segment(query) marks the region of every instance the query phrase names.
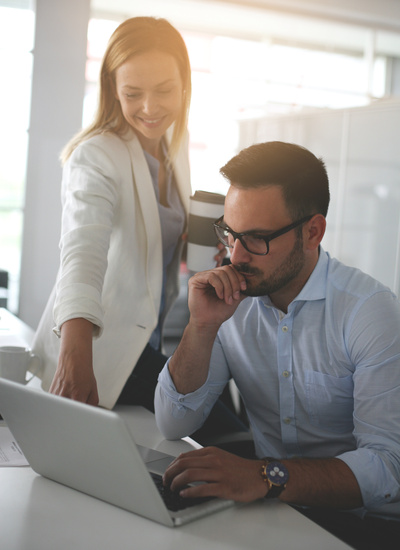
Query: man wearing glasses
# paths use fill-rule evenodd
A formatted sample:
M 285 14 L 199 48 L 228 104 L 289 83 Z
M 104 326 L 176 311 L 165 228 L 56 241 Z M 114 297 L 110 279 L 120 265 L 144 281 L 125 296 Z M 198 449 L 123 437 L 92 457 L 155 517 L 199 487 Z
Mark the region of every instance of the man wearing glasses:
M 163 481 L 175 490 L 190 482 L 203 481 L 207 483 L 183 489 L 183 496 L 215 496 L 248 502 L 259 498 L 278 498 L 293 505 L 357 548 L 398 548 L 400 528 L 400 306 L 393 293 L 371 277 L 332 258 L 320 246 L 325 231 L 329 197 L 329 185 L 324 163 L 306 149 L 289 143 L 269 142 L 248 147 L 228 162 L 220 171 L 231 183 L 225 200 L 225 213 L 214 225 L 218 239 L 230 249 L 231 265 L 196 274 L 189 282 L 190 319 L 180 344 L 160 375 L 155 401 L 157 422 L 165 437 L 172 439 L 189 435 L 200 427 L 228 381 L 233 378 L 244 402 L 254 438 L 256 457 L 245 458 L 211 447 L 180 455 L 166 471 Z

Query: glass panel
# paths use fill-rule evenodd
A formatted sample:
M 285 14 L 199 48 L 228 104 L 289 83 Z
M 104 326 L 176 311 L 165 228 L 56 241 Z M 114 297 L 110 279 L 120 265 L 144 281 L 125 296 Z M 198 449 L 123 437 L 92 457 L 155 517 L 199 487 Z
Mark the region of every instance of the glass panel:
M 0 268 L 9 272 L 8 306 L 11 311 L 17 312 L 21 245 L 28 136 L 27 132 L 29 124 L 32 69 L 32 51 L 34 39 L 34 10 L 0 7 L 0 64 L 3 84 L 0 89 L 0 149 L 3 153 L 0 165 Z
M 400 164 L 398 157 L 398 138 L 400 123 L 400 110 L 388 105 L 387 109 L 383 107 L 367 111 L 353 112 L 350 118 L 346 176 L 346 193 L 344 203 L 342 236 L 340 252 L 344 262 L 358 267 L 382 282 L 398 293 L 398 282 L 395 277 L 399 246 L 400 194 L 399 184 Z
M 4 290 L 1 295 L 7 298 L 8 302 L 7 306 L 10 311 L 16 312 L 18 309 L 18 294 L 20 263 L 20 254 L 22 242 L 22 235 L 23 213 L 21 208 L 0 208 L 0 269 L 3 269 L 9 273 L 8 289 L 4 296 Z
M 26 130 L 16 128 L 7 134 L 0 130 L 0 150 L 6 153 L 2 157 L 2 161 L 0 164 L 0 210 L 19 207 L 23 208 L 26 168 L 26 164 L 28 137 Z
M 27 52 L 33 49 L 34 39 L 34 24 L 35 18 L 34 11 L 30 9 L 4 7 L 0 6 L 0 49 L 8 50 L 11 57 L 16 52 Z

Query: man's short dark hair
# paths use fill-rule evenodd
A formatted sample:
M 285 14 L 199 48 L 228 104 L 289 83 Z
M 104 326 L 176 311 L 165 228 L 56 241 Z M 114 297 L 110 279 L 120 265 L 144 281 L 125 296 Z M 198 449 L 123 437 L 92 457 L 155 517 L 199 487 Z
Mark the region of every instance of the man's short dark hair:
M 271 141 L 253 145 L 243 150 L 220 169 L 220 173 L 235 187 L 246 188 L 256 188 L 277 185 L 281 186 L 287 208 L 294 220 L 312 214 L 319 213 L 326 217 L 330 200 L 329 189 L 329 182 L 324 162 L 305 148 L 295 144 L 276 141 Z

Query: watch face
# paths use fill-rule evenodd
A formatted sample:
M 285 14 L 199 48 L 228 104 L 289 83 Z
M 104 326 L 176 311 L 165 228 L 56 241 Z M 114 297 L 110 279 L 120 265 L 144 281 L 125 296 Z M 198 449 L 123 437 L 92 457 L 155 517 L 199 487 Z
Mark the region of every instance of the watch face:
M 281 486 L 286 484 L 288 480 L 289 476 L 288 470 L 286 468 L 282 463 L 278 462 L 269 462 L 266 467 L 266 473 L 270 482 L 274 485 Z

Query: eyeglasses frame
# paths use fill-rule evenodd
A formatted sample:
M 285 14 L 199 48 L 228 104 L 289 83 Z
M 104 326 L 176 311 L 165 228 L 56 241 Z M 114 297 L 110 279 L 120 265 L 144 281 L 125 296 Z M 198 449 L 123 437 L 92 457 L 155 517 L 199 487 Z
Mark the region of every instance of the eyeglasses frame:
M 224 216 L 222 216 L 213 223 L 215 233 L 219 241 L 226 246 L 228 246 L 221 239 L 218 234 L 217 229 L 223 229 L 232 235 L 235 242 L 238 238 L 244 248 L 250 253 L 255 255 L 262 256 L 269 254 L 269 245 L 270 241 L 280 236 L 305 223 L 311 219 L 315 214 L 311 214 L 276 231 L 267 236 L 262 235 L 255 231 L 252 231 L 241 233 L 236 232 L 228 226 L 224 227 L 220 225 L 222 221 Z M 250 251 L 245 243 L 241 238 L 247 235 L 253 236 L 261 239 L 265 241 L 267 249 L 266 253 L 259 253 Z

